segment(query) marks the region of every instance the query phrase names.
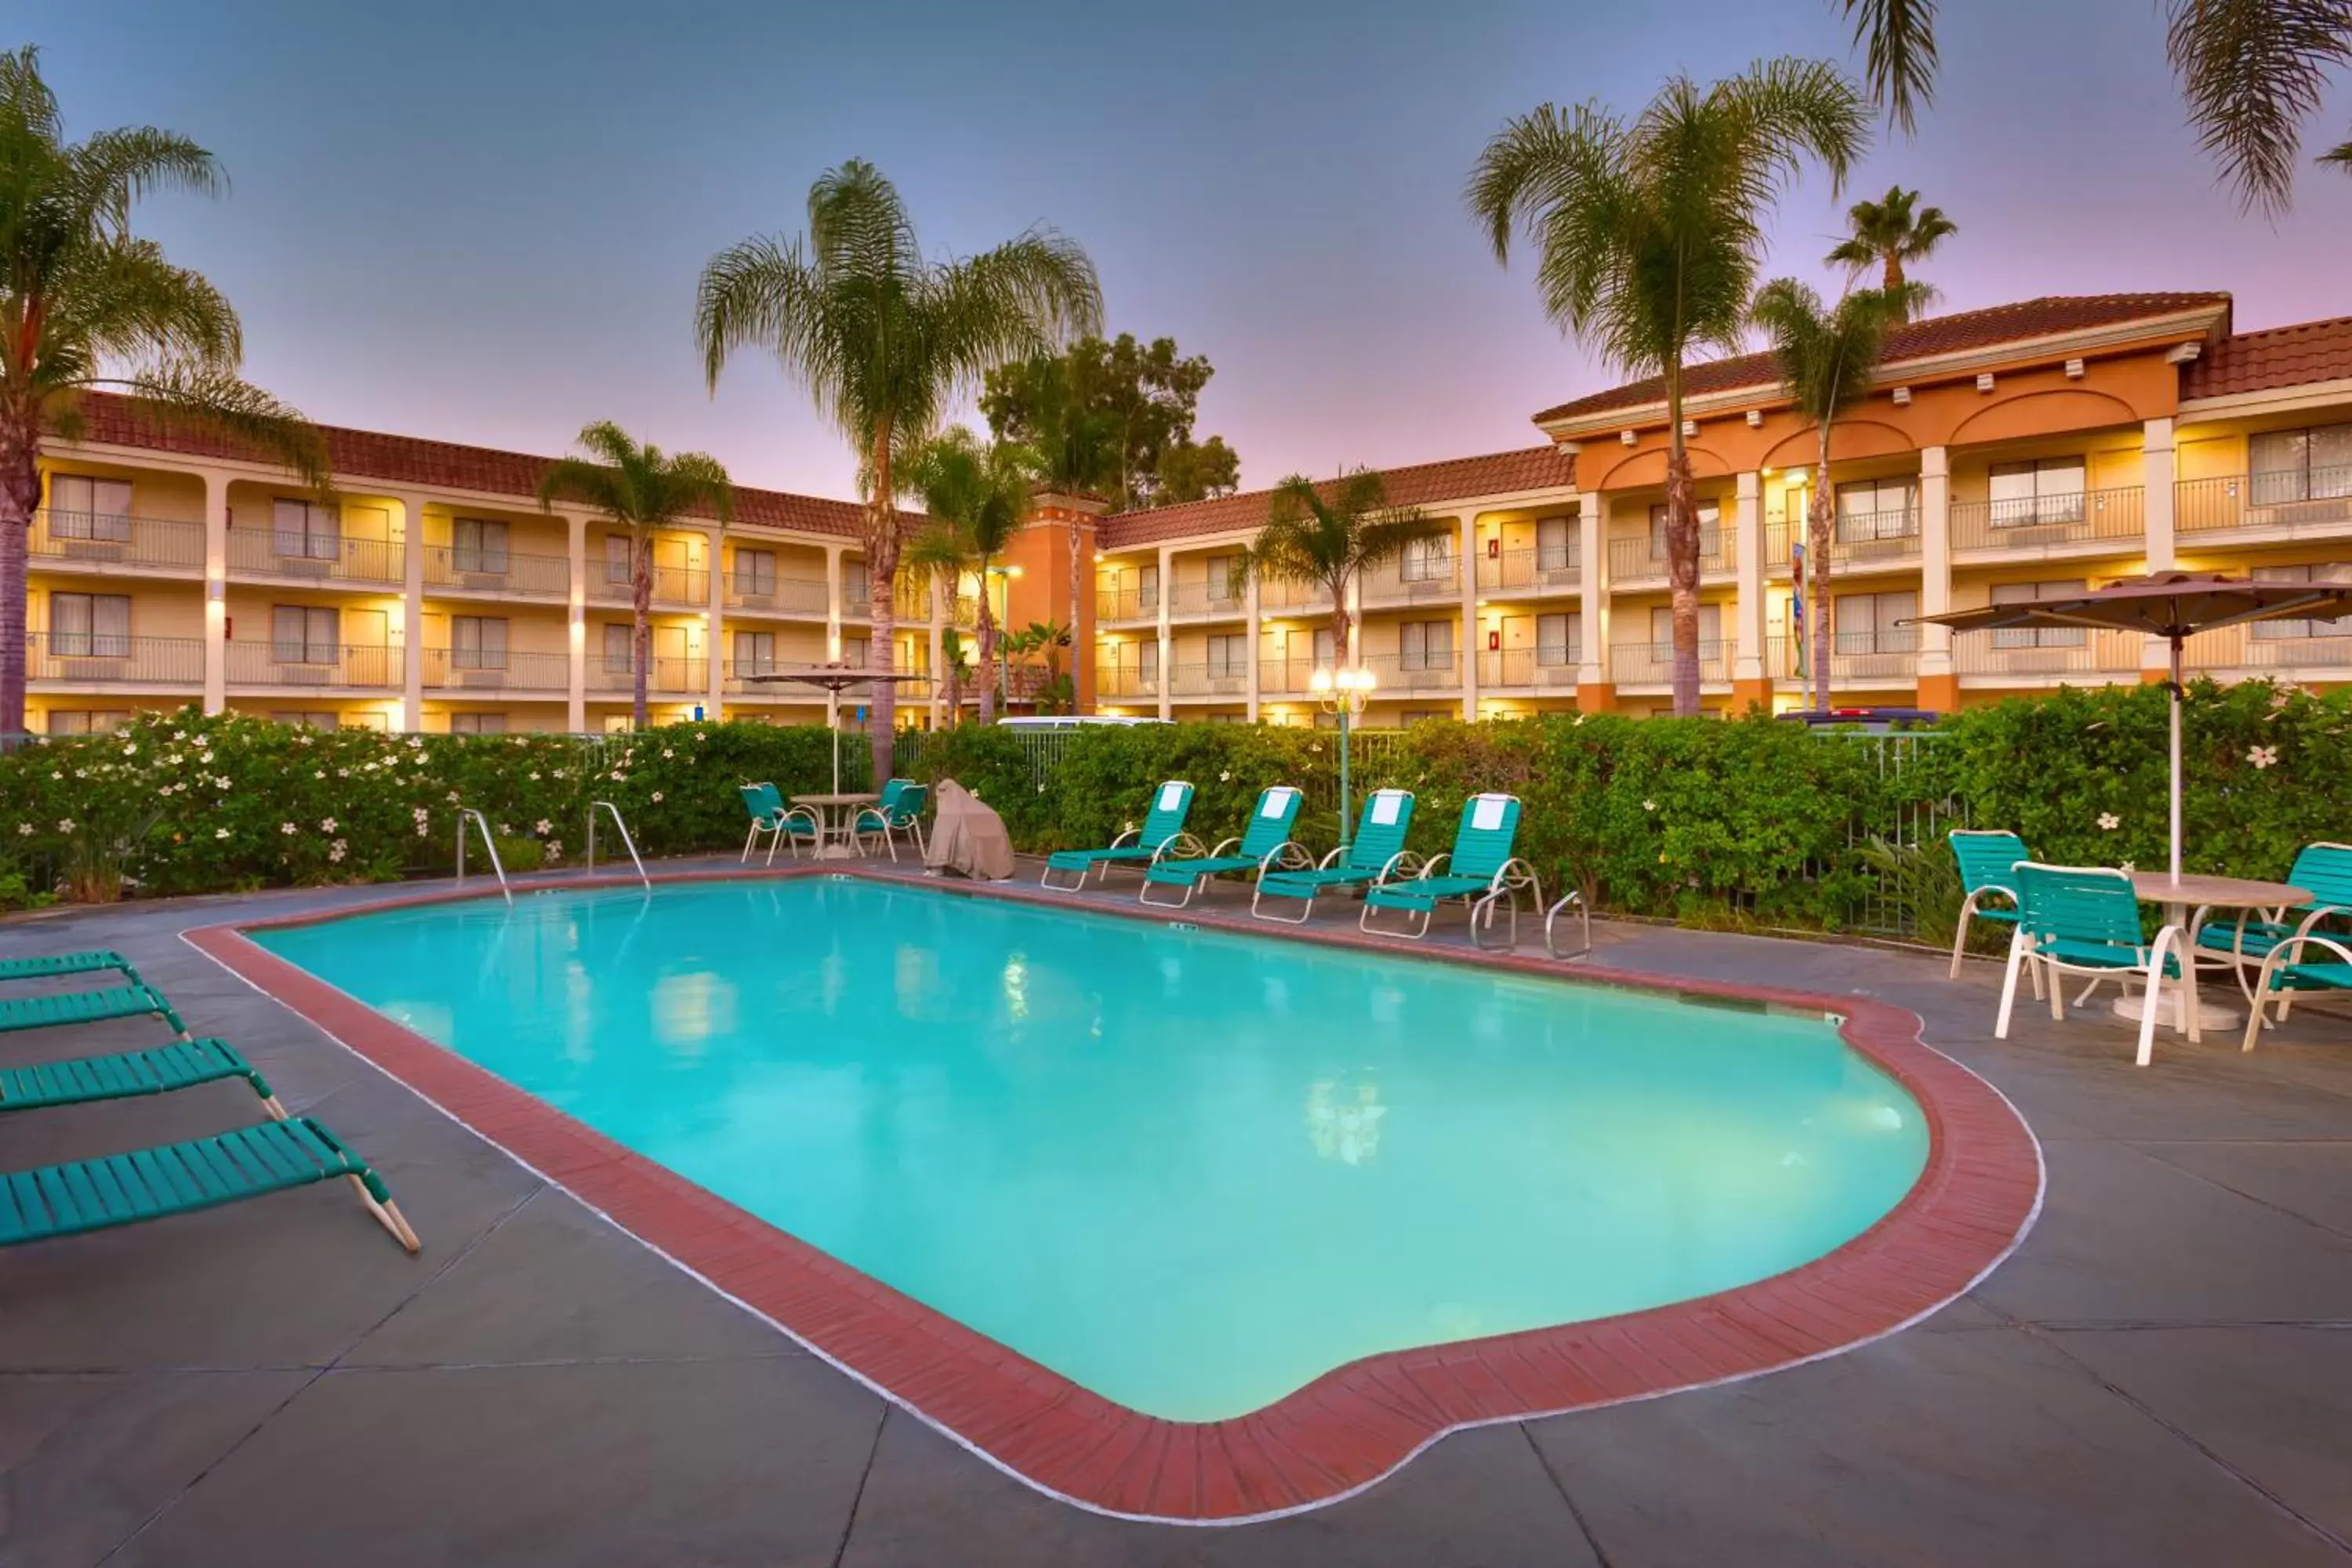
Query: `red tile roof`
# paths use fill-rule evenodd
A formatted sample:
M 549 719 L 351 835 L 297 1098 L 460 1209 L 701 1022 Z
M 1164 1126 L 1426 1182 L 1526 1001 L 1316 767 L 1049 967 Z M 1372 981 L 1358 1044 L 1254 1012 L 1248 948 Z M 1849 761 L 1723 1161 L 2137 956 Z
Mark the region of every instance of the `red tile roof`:
M 361 479 L 435 489 L 453 489 L 520 498 L 535 505 L 537 485 L 553 459 L 543 457 L 343 427 L 320 426 L 337 483 Z M 132 398 L 91 393 L 82 398 L 86 440 L 204 458 L 265 461 L 264 455 L 217 433 L 160 422 Z M 735 492 L 736 521 L 798 531 L 857 537 L 862 508 L 852 502 L 738 486 Z M 916 514 L 901 514 L 909 527 L 922 521 Z
M 2184 400 L 2352 378 L 2352 317 L 2340 317 L 2233 335 L 2212 346 L 2183 369 L 2180 395 Z
M 2228 308 L 2231 297 L 2223 291 L 2051 297 L 1914 321 L 1888 335 L 1884 360 L 1895 363 L 2213 307 Z M 1686 396 L 1778 384 L 1779 376 L 1770 353 L 1734 356 L 1693 365 L 1685 373 Z M 1567 402 L 1534 416 L 1538 423 L 1645 405 L 1664 400 L 1664 378 L 1653 377 Z
M 1425 506 L 1449 500 L 1573 486 L 1573 460 L 1552 446 L 1381 469 L 1390 500 L 1400 506 Z M 1271 489 L 1260 489 L 1202 501 L 1115 514 L 1102 520 L 1097 540 L 1103 549 L 1121 549 L 1173 539 L 1260 528 L 1266 520 Z

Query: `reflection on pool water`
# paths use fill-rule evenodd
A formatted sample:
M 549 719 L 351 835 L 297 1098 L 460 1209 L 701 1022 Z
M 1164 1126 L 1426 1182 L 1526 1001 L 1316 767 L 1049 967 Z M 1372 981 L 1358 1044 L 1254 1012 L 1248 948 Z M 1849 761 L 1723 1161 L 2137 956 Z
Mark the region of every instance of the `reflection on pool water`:
M 1621 1313 L 1751 1282 L 1816 1258 L 1861 1232 L 1900 1200 L 1925 1164 L 1927 1131 L 1911 1098 L 1820 1021 L 1689 1005 L 1666 997 L 852 879 L 801 879 L 559 893 L 426 906 L 255 934 L 260 944 L 708 1189 L 1107 1397 L 1171 1419 L 1244 1414 L 1364 1353 Z

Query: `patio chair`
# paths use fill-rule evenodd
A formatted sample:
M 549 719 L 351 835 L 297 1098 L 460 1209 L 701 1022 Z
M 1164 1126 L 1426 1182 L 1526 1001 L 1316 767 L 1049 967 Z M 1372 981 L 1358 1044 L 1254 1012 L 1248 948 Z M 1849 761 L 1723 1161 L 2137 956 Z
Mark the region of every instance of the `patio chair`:
M 775 784 L 765 782 L 738 786 L 751 823 L 740 863 L 747 863 L 763 832 L 770 836 L 766 863 L 772 865 L 778 844 L 790 843 L 797 858 L 799 844 L 804 840 L 814 845 L 821 842 L 821 824 L 814 812 L 805 806 L 789 806 Z
M 1972 918 L 2014 925 L 2018 918 L 2018 896 L 2011 868 L 2032 857 L 2018 835 L 2003 830 L 1954 829 L 1948 834 L 1948 840 L 1965 889 L 1952 955 L 1948 978 L 1958 979 Z M 1986 899 L 1998 899 L 2003 907 L 1987 906 Z M 2033 975 L 2039 997 L 2039 971 Z
M 273 1120 L 284 1120 L 288 1113 L 265 1079 L 226 1041 L 206 1037 L 155 1047 L 0 1069 L 0 1113 L 160 1094 L 229 1079 L 242 1079 L 252 1088 Z
M 0 960 L 0 983 L 118 970 L 131 984 L 142 984 L 140 975 L 128 960 L 111 950 L 90 950 L 73 952 Z
M 1302 924 L 1311 916 L 1314 900 L 1319 893 L 1378 883 L 1402 872 L 1407 876 L 1419 868 L 1419 859 L 1403 847 L 1416 802 L 1412 791 L 1392 788 L 1373 791 L 1364 801 L 1354 837 L 1349 844 L 1333 849 L 1313 868 L 1271 870 L 1261 876 L 1254 892 L 1251 913 L 1257 918 Z M 1296 918 L 1272 912 L 1262 907 L 1267 899 L 1297 902 L 1302 911 Z
M 2322 841 L 2301 847 L 2285 881 L 2312 893 L 2314 901 L 2297 909 L 2269 911 L 2265 918 L 2250 911 L 2209 923 L 2201 909 L 2191 921 L 2190 944 L 2200 954 L 2221 953 L 2251 1003 L 2256 992 L 2252 979 L 2273 950 L 2288 938 L 2311 935 L 2322 921 L 2334 918 L 2352 918 L 2352 846 Z
M 163 1019 L 180 1039 L 189 1038 L 189 1032 L 167 999 L 142 981 L 129 985 L 32 996 L 0 998 L 0 1033 L 152 1016 Z
M 1438 904 L 1451 899 L 1462 899 L 1470 910 L 1473 945 L 1485 946 L 1481 931 L 1490 929 L 1498 902 L 1508 910 L 1512 921 L 1507 946 L 1516 946 L 1518 890 L 1529 889 L 1534 909 L 1542 909 L 1539 883 L 1532 866 L 1512 853 L 1522 805 L 1517 797 L 1505 793 L 1475 795 L 1465 803 L 1453 848 L 1425 863 L 1414 878 L 1379 881 L 1367 891 L 1359 929 L 1370 934 L 1392 934 L 1418 940 L 1429 933 Z M 1407 917 L 1406 926 L 1389 931 L 1377 930 L 1372 917 L 1380 910 L 1402 910 Z
M 1188 847 L 1196 856 L 1205 852 L 1198 840 L 1186 831 L 1185 826 L 1195 792 L 1188 781 L 1166 781 L 1154 791 L 1151 806 L 1141 827 L 1125 830 L 1106 848 L 1055 851 L 1041 875 L 1040 887 L 1059 890 L 1083 889 L 1087 873 L 1099 869 L 1098 880 L 1106 880 L 1113 865 L 1149 865 L 1167 855 L 1181 852 Z M 1075 871 L 1077 879 L 1066 885 L 1055 882 L 1056 875 L 1066 877 Z
M 1277 865 L 1303 868 L 1312 864 L 1311 856 L 1289 838 L 1303 801 L 1303 792 L 1295 786 L 1275 785 L 1261 792 L 1244 835 L 1224 839 L 1210 849 L 1205 858 L 1161 858 L 1148 866 L 1139 900 L 1157 907 L 1181 908 L 1213 878 L 1228 873 L 1255 870 L 1261 879 Z M 1181 892 L 1173 901 L 1151 896 L 1154 886 L 1178 888 Z
M 896 778 L 887 781 L 876 804 L 860 808 L 854 820 L 853 833 L 862 838 L 869 830 L 882 840 L 894 862 L 898 859 L 897 835 L 909 837 L 920 858 L 925 847 L 920 816 L 928 801 L 929 787 L 910 780 Z
M 2254 986 L 2249 994 L 2250 1013 L 2242 1051 L 2252 1052 L 2262 1029 L 2285 1020 L 2292 994 L 2298 991 L 2352 991 L 2352 938 L 2296 931 L 2273 942 L 2263 960 Z M 2278 1008 L 2276 1021 L 2266 1019 L 2264 1009 L 2274 998 Z M 2316 962 L 2305 955 L 2315 947 L 2327 956 Z
M 0 1173 L 0 1247 L 27 1243 L 196 1211 L 340 1177 L 348 1178 L 373 1216 L 412 1255 L 421 1245 L 375 1171 L 323 1126 L 307 1117 L 295 1117 L 205 1138 L 104 1157 Z
M 2162 980 L 2179 977 L 2183 931 L 2168 924 L 2150 943 L 2142 933 L 2139 901 L 2129 875 L 2115 868 L 2059 867 L 2021 860 L 2013 868 L 2021 903 L 1994 1032 L 1995 1038 L 2007 1039 L 2021 965 L 2047 967 L 2046 992 L 2053 1019 L 2064 1019 L 2063 974 L 2077 973 L 2094 977 L 2075 1002 L 2079 1007 L 2103 981 L 2139 975 L 2144 981 L 2137 1065 L 2149 1064 L 2157 1019 L 2165 1005 Z M 2186 1020 L 2193 1038 L 2196 1027 L 2193 1016 Z

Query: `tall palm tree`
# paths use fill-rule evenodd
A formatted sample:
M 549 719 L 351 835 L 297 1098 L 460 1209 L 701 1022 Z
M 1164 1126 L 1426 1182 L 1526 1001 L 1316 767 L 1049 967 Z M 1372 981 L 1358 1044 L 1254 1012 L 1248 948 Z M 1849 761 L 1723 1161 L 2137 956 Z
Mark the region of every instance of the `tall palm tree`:
M 896 618 L 894 591 L 902 540 L 896 465 L 900 455 L 934 431 L 953 397 L 976 389 L 986 369 L 1099 329 L 1102 301 L 1094 267 L 1076 243 L 1039 228 L 971 258 L 934 260 L 924 257 L 910 214 L 893 185 L 868 163 L 853 159 L 822 175 L 809 190 L 807 239 L 753 237 L 719 254 L 704 267 L 698 288 L 695 333 L 713 390 L 730 353 L 749 345 L 769 350 L 853 442 L 867 479 L 863 528 L 877 668 L 891 668 Z M 887 681 L 877 683 L 872 738 L 876 778 L 887 776 L 895 722 L 895 690 Z
M 1360 467 L 1322 486 L 1296 473 L 1283 479 L 1271 494 L 1267 519 L 1253 543 L 1236 559 L 1235 575 L 1315 584 L 1332 595 L 1331 626 L 1335 664 L 1346 664 L 1349 654 L 1352 622 L 1348 607 L 1349 587 L 1365 570 L 1400 558 L 1411 543 L 1445 536 L 1451 525 L 1415 508 L 1391 504 L 1381 474 Z
M 1906 317 L 1926 286 L 1904 282 L 1882 290 L 1854 290 L 1829 308 L 1811 288 L 1793 279 L 1780 279 L 1759 290 L 1750 315 L 1771 339 L 1783 382 L 1796 412 L 1812 423 L 1817 434 L 1817 461 L 1810 501 L 1805 580 L 1797 584 L 1805 610 L 1811 656 L 1807 707 L 1818 710 L 1830 706 L 1832 624 L 1828 582 L 1833 542 L 1834 495 L 1829 469 L 1832 428 L 1837 418 L 1868 394 L 1887 332 Z
M 1867 139 L 1866 115 L 1858 88 L 1826 63 L 1782 58 L 1705 88 L 1676 75 L 1631 123 L 1592 103 L 1566 111 L 1549 104 L 1507 122 L 1478 159 L 1466 201 L 1504 264 L 1516 231 L 1538 249 L 1537 279 L 1549 315 L 1624 374 L 1662 377 L 1667 416 L 1665 540 L 1673 605 L 1674 703 L 1677 715 L 1698 712 L 1698 525 L 1683 426 L 1685 365 L 1696 347 L 1739 348 L 1762 249 L 1766 209 L 1811 158 L 1820 160 L 1838 185 Z
M 646 723 L 654 544 L 657 532 L 693 512 L 709 512 L 723 529 L 732 517 L 732 488 L 726 469 L 715 458 L 696 451 L 668 456 L 651 444 L 638 445 L 615 423 L 602 420 L 583 427 L 575 443 L 592 455 L 588 458 L 567 457 L 553 463 L 540 481 L 537 496 L 544 510 L 562 500 L 590 507 L 626 531 L 631 543 L 633 726 L 642 729 Z M 714 546 L 711 568 L 719 564 Z
M 2344 0 L 2167 0 L 2167 53 L 2201 148 L 2219 163 L 2222 178 L 2247 209 L 2275 216 L 2289 208 L 2305 124 L 2323 104 L 2335 73 L 2352 60 L 2352 6 Z M 1906 132 L 1912 128 L 1916 107 L 1931 103 L 1938 64 L 1935 31 L 1936 0 L 1835 0 L 1853 23 L 1855 40 L 1864 49 L 1866 76 L 1874 98 Z M 2318 161 L 2352 174 L 2352 140 L 2322 154 Z
M 980 721 L 985 725 L 994 721 L 998 630 L 989 588 L 990 565 L 1010 547 L 1030 510 L 1035 455 L 1014 442 L 982 442 L 966 426 L 959 426 L 908 452 L 900 474 L 905 491 L 920 497 L 931 522 L 907 545 L 906 563 L 940 574 L 953 586 L 968 570 L 981 582 L 976 619 Z
M 1938 207 L 1917 208 L 1919 192 L 1892 185 L 1882 201 L 1859 201 L 1849 208 L 1850 235 L 1824 258 L 1832 266 L 1843 266 L 1856 275 L 1874 264 L 1882 268 L 1882 289 L 1889 295 L 1900 294 L 1907 285 L 1906 263 L 1925 259 L 1945 239 L 1957 233 L 1957 225 Z M 1933 298 L 1933 289 L 1921 289 L 1911 297 L 1904 320 Z
M 40 460 L 45 438 L 77 439 L 86 426 L 80 394 L 108 386 L 129 394 L 160 422 L 203 426 L 280 457 L 308 485 L 328 483 L 324 444 L 294 410 L 237 377 L 242 344 L 240 321 L 226 300 L 200 275 L 169 263 L 159 247 L 131 233 L 131 208 L 142 195 L 174 189 L 217 195 L 226 182 L 212 155 L 187 138 L 149 126 L 100 132 L 76 144 L 65 142 L 57 100 L 40 76 L 35 48 L 0 54 L 0 734 L 25 728 L 28 530 L 41 500 Z

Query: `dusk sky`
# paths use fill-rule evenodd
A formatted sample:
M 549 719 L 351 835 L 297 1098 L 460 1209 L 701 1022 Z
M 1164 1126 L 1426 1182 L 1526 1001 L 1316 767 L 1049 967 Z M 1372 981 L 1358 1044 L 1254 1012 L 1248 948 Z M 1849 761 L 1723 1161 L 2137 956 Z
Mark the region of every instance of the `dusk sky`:
M 148 121 L 192 135 L 219 156 L 234 184 L 226 200 L 151 199 L 138 226 L 226 289 L 246 321 L 248 374 L 318 420 L 551 454 L 600 416 L 668 447 L 711 450 L 744 482 L 848 497 L 852 456 L 770 358 L 741 356 L 711 398 L 690 343 L 692 287 L 709 254 L 755 231 L 799 232 L 811 178 L 848 156 L 869 158 L 900 186 L 930 248 L 964 255 L 1044 222 L 1081 241 L 1101 271 L 1110 330 L 1173 337 L 1216 365 L 1198 433 L 1222 433 L 1242 454 L 1244 483 L 1505 449 L 1536 442 L 1533 410 L 1616 380 L 1545 321 L 1525 260 L 1498 268 L 1462 209 L 1465 173 L 1504 118 L 1548 100 L 1637 109 L 1671 71 L 1713 78 L 1780 52 L 1852 61 L 1843 26 L 1823 0 L 1681 0 L 1676 4 L 1329 4 L 829 5 L 419 3 L 367 7 L 257 0 L 16 0 L 3 43 L 37 42 L 73 134 Z M 1822 262 L 1847 201 L 1900 180 L 1956 217 L 1961 232 L 1923 272 L 1954 310 L 2052 293 L 2226 288 L 2241 330 L 2351 311 L 2352 178 L 2307 168 L 2293 216 L 2275 226 L 2240 216 L 2182 128 L 2151 0 L 1973 0 L 1942 8 L 1943 87 L 1914 140 L 1882 138 L 1842 199 L 1814 176 L 1780 211 L 1771 268 L 1834 287 Z M 2308 141 L 2332 146 L 2352 117 L 2340 92 Z

